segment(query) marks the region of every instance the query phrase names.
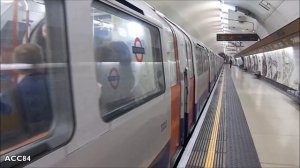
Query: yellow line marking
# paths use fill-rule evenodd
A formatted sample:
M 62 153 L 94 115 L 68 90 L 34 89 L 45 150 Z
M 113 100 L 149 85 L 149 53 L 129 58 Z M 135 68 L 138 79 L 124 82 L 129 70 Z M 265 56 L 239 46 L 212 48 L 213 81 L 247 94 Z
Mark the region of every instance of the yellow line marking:
M 214 163 L 215 152 L 216 146 L 217 137 L 219 126 L 220 115 L 221 111 L 222 99 L 223 95 L 224 79 L 225 74 L 223 74 L 221 87 L 220 94 L 218 100 L 218 102 L 215 116 L 213 126 L 213 128 L 210 140 L 208 151 L 206 159 L 205 166 L 206 168 L 210 168 L 213 167 Z

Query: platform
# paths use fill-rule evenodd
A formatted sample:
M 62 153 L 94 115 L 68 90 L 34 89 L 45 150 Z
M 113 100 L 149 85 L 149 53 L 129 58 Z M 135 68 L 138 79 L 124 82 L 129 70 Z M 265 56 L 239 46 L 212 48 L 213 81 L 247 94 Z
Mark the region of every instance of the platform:
M 244 113 L 232 79 L 230 70 L 226 65 L 219 78 L 218 82 L 213 91 L 212 95 L 208 101 L 208 107 L 204 109 L 203 114 L 199 120 L 194 133 L 189 142 L 177 167 L 260 167 L 260 163 L 258 157 Z
M 177 167 L 299 167 L 299 105 L 294 102 L 289 97 L 273 86 L 263 80 L 257 79 L 251 74 L 244 72 L 236 66 L 231 69 L 225 65 L 216 85 L 198 122 L 194 132 L 181 158 Z
M 299 167 L 299 105 L 284 92 L 273 85 L 261 79 L 257 79 L 253 74 L 245 72 L 234 66 L 231 71 L 231 75 L 243 108 L 249 127 L 256 149 L 262 167 Z

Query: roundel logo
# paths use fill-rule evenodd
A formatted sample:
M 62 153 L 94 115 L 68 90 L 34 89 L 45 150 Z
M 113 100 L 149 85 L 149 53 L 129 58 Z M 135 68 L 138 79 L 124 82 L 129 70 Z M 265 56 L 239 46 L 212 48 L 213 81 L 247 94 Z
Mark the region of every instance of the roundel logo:
M 132 50 L 135 55 L 136 61 L 138 62 L 142 62 L 144 58 L 145 50 L 142 45 L 142 44 L 141 40 L 137 37 L 136 37 L 134 42 L 134 46 L 132 46 Z
M 109 73 L 108 80 L 110 84 L 113 89 L 117 89 L 119 84 L 120 78 L 120 76 L 118 70 L 116 68 L 112 68 Z

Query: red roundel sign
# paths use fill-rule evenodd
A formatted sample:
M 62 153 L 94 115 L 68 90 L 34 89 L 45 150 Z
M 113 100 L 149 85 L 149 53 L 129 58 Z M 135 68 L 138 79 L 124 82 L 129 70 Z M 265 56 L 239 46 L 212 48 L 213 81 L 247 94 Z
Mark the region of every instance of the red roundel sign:
M 136 61 L 139 62 L 143 62 L 145 51 L 145 49 L 143 48 L 141 40 L 137 37 L 136 37 L 134 42 L 134 46 L 132 46 L 132 50 L 135 55 Z
M 110 71 L 108 78 L 108 80 L 110 84 L 113 89 L 117 89 L 119 84 L 120 78 L 120 76 L 118 70 L 116 68 L 112 68 Z

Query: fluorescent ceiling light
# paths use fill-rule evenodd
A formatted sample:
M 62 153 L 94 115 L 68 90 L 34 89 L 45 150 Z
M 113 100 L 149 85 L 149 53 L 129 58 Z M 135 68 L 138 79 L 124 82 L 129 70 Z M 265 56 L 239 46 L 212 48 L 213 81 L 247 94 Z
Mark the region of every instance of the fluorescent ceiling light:
M 13 0 L 1 0 L 1 3 L 13 3 Z
M 233 10 L 234 12 L 235 8 L 236 7 L 229 5 L 225 4 L 221 4 L 220 7 L 221 11 L 227 13 L 228 13 L 229 10 Z

